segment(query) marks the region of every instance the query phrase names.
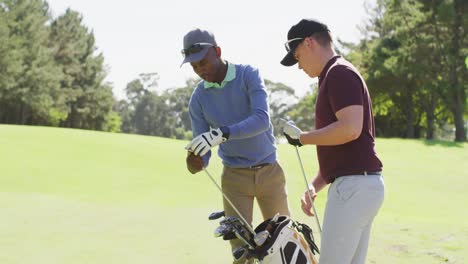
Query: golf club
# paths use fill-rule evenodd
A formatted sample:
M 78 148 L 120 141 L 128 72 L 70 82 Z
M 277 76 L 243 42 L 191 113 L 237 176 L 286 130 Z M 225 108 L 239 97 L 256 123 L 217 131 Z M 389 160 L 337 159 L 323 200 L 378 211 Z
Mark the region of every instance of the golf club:
M 220 221 L 220 225 L 229 223 L 230 224 L 231 224 L 236 221 L 239 221 L 237 217 L 233 216 L 230 216 L 226 217 L 222 220 Z
M 247 250 L 246 246 L 242 246 L 240 247 L 239 247 L 233 250 L 233 252 L 232 252 L 235 259 L 238 260 L 242 258 L 247 252 Z
M 264 231 L 262 231 L 258 233 L 254 236 L 254 241 L 257 245 L 258 246 L 262 246 L 265 242 L 270 236 L 273 229 L 274 224 L 278 221 L 279 215 L 279 213 L 277 213 L 269 222 Z
M 234 232 L 235 236 L 243 242 L 245 242 L 243 243 L 249 247 L 249 249 L 255 250 L 256 246 L 255 242 L 252 241 L 248 231 L 246 230 L 238 229 L 234 227 Z
M 237 238 L 234 231 L 232 229 L 232 231 L 227 233 L 223 235 L 223 240 L 232 240 Z
M 207 175 L 208 175 L 211 180 L 216 186 L 219 189 L 223 196 L 226 200 L 231 206 L 235 211 L 244 223 L 247 228 L 252 234 L 254 237 L 256 233 L 255 232 L 248 222 L 245 219 L 242 215 L 230 200 L 224 192 L 223 192 L 221 187 L 219 186 L 211 175 L 206 168 L 203 168 L 203 169 Z
M 322 230 L 318 216 L 315 206 L 314 202 L 311 195 L 309 191 L 307 191 L 308 196 L 313 208 L 314 213 L 315 217 L 319 229 L 320 235 L 322 232 Z M 303 164 L 297 146 L 295 146 L 296 151 L 297 155 L 300 165 L 304 179 L 306 186 L 307 190 L 309 189 L 309 185 L 307 180 Z
M 217 211 L 219 212 L 214 212 L 209 215 L 209 220 L 215 220 L 220 218 L 224 216 L 225 216 L 225 212 L 223 211 Z
M 265 230 L 258 233 L 254 236 L 254 241 L 257 246 L 262 246 L 265 242 L 270 236 L 270 233 L 266 230 Z
M 232 228 L 229 226 L 225 225 L 221 225 L 217 227 L 214 233 L 215 238 L 216 237 L 220 237 L 225 235 L 231 232 L 233 232 Z

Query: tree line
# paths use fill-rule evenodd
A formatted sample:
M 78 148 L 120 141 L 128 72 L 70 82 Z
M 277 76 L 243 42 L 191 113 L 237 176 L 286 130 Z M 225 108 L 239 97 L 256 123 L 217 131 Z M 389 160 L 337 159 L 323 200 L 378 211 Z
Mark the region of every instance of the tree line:
M 365 37 L 357 44 L 343 43 L 349 51 L 348 57 L 360 69 L 368 83 L 372 94 L 378 132 L 382 136 L 434 139 L 449 124 L 453 124 L 455 128 L 454 137 L 456 141 L 466 141 L 467 110 L 468 72 L 468 39 L 466 33 L 468 27 L 467 0 L 378 0 L 376 7 L 369 9 L 370 19 L 361 29 Z
M 191 124 L 188 111 L 188 103 L 194 89 L 200 80 L 198 79 L 188 79 L 185 86 L 171 89 L 166 89 L 162 92 L 158 93 L 156 91 L 158 75 L 155 73 L 143 74 L 128 84 L 125 89 L 127 99 L 119 100 L 117 108 L 122 119 L 122 132 L 157 136 L 170 137 L 180 139 L 189 139 L 192 137 L 191 130 Z M 312 116 L 309 111 L 314 108 L 312 104 L 297 107 L 295 113 L 291 111 L 298 99 L 292 88 L 280 83 L 276 83 L 269 80 L 265 80 L 265 84 L 268 92 L 268 98 L 272 123 L 274 128 L 278 127 L 280 122 L 279 119 L 289 116 L 298 120 L 298 124 L 310 129 L 313 125 L 313 119 L 303 119 L 307 115 Z M 304 113 L 307 113 L 304 117 L 298 116 Z M 274 131 L 278 136 L 280 131 Z
M 159 90 L 157 73 L 142 73 L 125 86 L 126 99 L 116 100 L 112 92 L 112 85 L 104 82 L 106 75 L 103 53 L 98 53 L 93 32 L 83 25 L 83 18 L 79 13 L 69 9 L 55 19 L 51 17 L 47 2 L 42 0 L 0 0 L 0 123 L 65 127 L 140 134 L 183 139 L 191 138 L 191 127 L 188 112 L 188 101 L 199 79 L 189 79 L 183 87 Z M 453 127 L 455 131 L 451 133 L 456 141 L 466 141 L 467 99 L 468 40 L 466 36 L 468 25 L 465 0 L 378 0 L 376 6 L 369 9 L 369 19 L 361 28 L 364 37 L 357 43 L 338 42 L 339 52 L 355 64 L 366 79 L 373 101 L 378 136 L 435 139 L 444 137 L 444 133 Z M 300 98 L 295 95 L 294 89 L 282 83 L 265 80 L 273 126 L 277 128 L 280 118 L 291 118 L 303 129 L 312 129 L 314 125 L 314 106 L 317 88 L 315 83 L 306 95 Z
M 51 18 L 47 2 L 39 0 L 1 0 L 0 5 L 0 123 L 14 124 L 55 126 L 110 131 L 118 131 L 120 127 L 118 113 L 112 109 L 115 102 L 111 85 L 102 82 L 106 76 L 103 54 L 98 53 L 93 32 L 82 24 L 82 16 L 78 13 L 69 9 L 62 15 L 55 19 Z

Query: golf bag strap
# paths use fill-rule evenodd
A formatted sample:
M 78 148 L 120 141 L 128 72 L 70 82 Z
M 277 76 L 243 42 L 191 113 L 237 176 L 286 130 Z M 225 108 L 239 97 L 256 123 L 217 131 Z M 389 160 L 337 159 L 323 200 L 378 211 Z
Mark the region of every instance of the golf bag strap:
M 314 241 L 313 232 L 311 228 L 305 224 L 300 223 L 296 221 L 293 221 L 293 227 L 295 227 L 298 232 L 302 233 L 309 246 L 311 250 L 314 255 L 319 254 L 319 250 L 317 246 Z

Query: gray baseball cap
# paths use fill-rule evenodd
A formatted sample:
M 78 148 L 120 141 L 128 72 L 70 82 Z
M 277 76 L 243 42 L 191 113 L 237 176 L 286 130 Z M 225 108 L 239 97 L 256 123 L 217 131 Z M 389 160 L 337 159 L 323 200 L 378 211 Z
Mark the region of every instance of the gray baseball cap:
M 185 34 L 183 41 L 183 46 L 182 53 L 184 57 L 181 66 L 185 63 L 190 62 L 196 62 L 202 60 L 207 53 L 210 47 L 216 47 L 217 45 L 214 35 L 208 31 L 197 28 Z

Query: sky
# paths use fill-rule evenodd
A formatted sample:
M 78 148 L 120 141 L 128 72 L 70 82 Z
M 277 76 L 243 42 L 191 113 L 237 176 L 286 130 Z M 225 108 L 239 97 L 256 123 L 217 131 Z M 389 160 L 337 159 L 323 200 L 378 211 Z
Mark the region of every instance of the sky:
M 125 98 L 124 89 L 129 82 L 137 78 L 142 73 L 159 73 L 158 89 L 182 87 L 187 79 L 196 76 L 189 64 L 180 65 L 183 58 L 181 54 L 183 36 L 189 31 L 197 27 L 209 30 L 214 33 L 218 44 L 222 50 L 222 57 L 230 62 L 248 64 L 258 67 L 263 78 L 276 82 L 281 82 L 294 88 L 299 96 L 305 94 L 316 80 L 309 77 L 295 66 L 285 67 L 279 63 L 286 52 L 284 46 L 289 28 L 304 18 L 318 19 L 328 25 L 334 38 L 350 42 L 357 42 L 362 36 L 358 28 L 367 20 L 365 5 L 373 5 L 376 0 L 329 0 L 325 1 L 307 0 L 284 1 L 264 0 L 234 0 L 230 1 L 214 0 L 175 0 L 169 1 L 151 0 L 115 1 L 77 0 L 47 0 L 53 17 L 61 16 L 68 7 L 80 13 L 83 17 L 83 24 L 95 34 L 97 50 L 103 53 L 108 74 L 106 81 L 112 83 L 114 94 L 119 100 Z

